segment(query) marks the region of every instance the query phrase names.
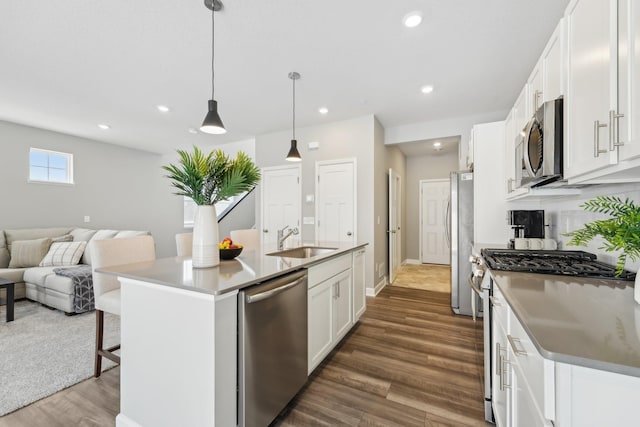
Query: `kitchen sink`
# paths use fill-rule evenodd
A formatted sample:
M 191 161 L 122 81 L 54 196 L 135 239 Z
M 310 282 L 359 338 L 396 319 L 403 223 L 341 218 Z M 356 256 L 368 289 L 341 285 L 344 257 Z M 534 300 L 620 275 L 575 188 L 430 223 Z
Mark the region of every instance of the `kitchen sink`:
M 269 253 L 266 255 L 273 256 L 283 257 L 300 258 L 309 258 L 325 254 L 330 253 L 336 250 L 337 248 L 322 247 L 312 246 L 303 246 L 300 247 Z

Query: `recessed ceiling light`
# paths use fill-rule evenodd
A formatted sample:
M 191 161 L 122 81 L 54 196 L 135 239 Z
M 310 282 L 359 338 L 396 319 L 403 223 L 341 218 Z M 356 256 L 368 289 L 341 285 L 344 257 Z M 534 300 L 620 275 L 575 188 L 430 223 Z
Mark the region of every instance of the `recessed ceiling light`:
M 97 125 L 100 129 L 104 130 L 108 130 L 112 127 L 110 125 L 106 124 L 99 124 Z
M 441 145 L 441 142 L 434 142 L 433 146 L 437 148 L 437 147 L 441 147 L 442 143 Z
M 191 134 L 196 134 L 199 132 L 194 128 L 188 128 L 188 132 Z
M 325 107 L 320 107 L 322 108 L 318 108 L 320 109 L 318 110 L 320 114 L 327 114 L 329 110 Z
M 421 92 L 424 94 L 428 94 L 432 92 L 433 92 L 434 88 L 432 85 L 426 85 L 421 88 Z
M 163 112 L 161 113 L 166 113 L 170 112 L 170 107 L 169 107 L 165 105 L 157 105 L 156 107 L 158 111 Z
M 422 13 L 418 11 L 413 11 L 404 16 L 403 21 L 404 25 L 409 28 L 413 28 L 419 26 L 422 21 Z

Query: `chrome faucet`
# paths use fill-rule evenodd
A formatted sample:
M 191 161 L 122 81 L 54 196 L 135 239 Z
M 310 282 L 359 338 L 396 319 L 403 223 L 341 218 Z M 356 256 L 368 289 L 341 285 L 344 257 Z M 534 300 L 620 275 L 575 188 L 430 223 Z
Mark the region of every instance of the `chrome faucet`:
M 285 230 L 290 226 L 286 225 L 281 229 L 277 230 L 277 240 L 278 250 L 282 250 L 284 246 L 284 241 L 289 237 L 292 235 L 297 235 L 298 233 L 298 229 L 296 228 L 290 229 L 285 235 Z

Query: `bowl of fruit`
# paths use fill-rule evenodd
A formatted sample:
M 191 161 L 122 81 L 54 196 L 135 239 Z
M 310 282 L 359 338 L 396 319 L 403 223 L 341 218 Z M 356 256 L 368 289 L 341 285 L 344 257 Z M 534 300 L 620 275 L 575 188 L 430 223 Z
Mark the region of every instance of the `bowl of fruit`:
M 235 258 L 241 253 L 243 248 L 242 245 L 234 244 L 232 240 L 228 237 L 225 237 L 219 244 L 220 260 L 230 260 Z

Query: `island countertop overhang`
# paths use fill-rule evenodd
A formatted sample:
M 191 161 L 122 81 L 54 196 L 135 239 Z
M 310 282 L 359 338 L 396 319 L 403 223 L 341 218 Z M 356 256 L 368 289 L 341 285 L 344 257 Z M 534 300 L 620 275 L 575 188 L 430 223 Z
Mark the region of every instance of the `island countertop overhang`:
M 242 289 L 328 260 L 354 251 L 367 246 L 367 242 L 350 243 L 338 242 L 328 242 L 305 243 L 300 246 L 312 246 L 336 248 L 334 251 L 308 258 L 295 258 L 267 255 L 278 250 L 274 245 L 261 246 L 253 250 L 245 250 L 235 259 L 226 261 L 222 260 L 218 266 L 209 268 L 193 268 L 190 257 L 174 257 L 160 258 L 153 261 L 100 268 L 96 270 L 97 272 L 159 285 L 214 295 L 220 295 Z

